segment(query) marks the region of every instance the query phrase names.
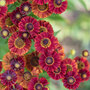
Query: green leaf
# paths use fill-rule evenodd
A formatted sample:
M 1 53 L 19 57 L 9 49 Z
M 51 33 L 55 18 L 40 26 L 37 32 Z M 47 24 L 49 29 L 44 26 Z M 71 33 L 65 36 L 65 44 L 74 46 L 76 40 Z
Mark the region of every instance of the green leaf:
M 88 10 L 86 5 L 84 1 L 85 0 L 79 0 L 82 5 L 83 5 L 86 10 Z
M 50 78 L 47 73 L 46 71 L 42 71 L 44 72 L 39 74 L 39 78 L 43 77 L 47 79 L 48 81 Z
M 54 36 L 56 36 L 61 30 L 56 31 L 58 32 L 54 32 Z

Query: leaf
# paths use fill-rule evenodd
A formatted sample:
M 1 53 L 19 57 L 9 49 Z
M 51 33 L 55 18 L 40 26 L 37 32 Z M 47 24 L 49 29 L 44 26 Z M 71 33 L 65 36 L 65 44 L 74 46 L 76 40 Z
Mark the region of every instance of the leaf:
M 54 36 L 55 36 L 62 30 L 57 30 L 59 31 L 54 32 Z
M 84 1 L 85 0 L 79 0 L 82 5 L 83 5 L 86 10 L 88 10 L 86 5 Z
M 46 71 L 42 71 L 44 72 L 39 74 L 39 78 L 43 77 L 47 79 L 48 81 L 50 78 L 47 73 Z

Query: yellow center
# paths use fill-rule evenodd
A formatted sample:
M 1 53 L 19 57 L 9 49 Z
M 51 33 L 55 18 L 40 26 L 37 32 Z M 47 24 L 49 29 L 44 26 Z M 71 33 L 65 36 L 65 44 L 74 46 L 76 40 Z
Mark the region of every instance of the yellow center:
M 40 28 L 40 32 L 47 32 L 47 28 L 42 26 Z
M 5 6 L 6 2 L 5 0 L 0 0 L 0 6 Z
M 8 34 L 8 32 L 6 31 L 4 31 L 2 32 L 3 36 L 7 36 Z
M 11 80 L 11 76 L 7 76 L 7 80 Z
M 88 56 L 88 52 L 85 51 L 84 54 L 85 58 L 86 57 Z
M 27 81 L 31 79 L 32 75 L 28 73 L 25 73 L 24 75 L 24 79 Z
M 24 11 L 26 11 L 26 13 L 29 9 L 28 5 L 27 7 L 26 5 L 24 8 Z
M 27 37 L 27 33 L 23 33 L 23 37 L 26 38 Z
M 16 18 L 18 19 L 22 16 L 20 14 L 16 14 Z
M 15 65 L 16 68 L 19 68 L 20 66 L 17 62 Z
M 73 83 L 73 79 L 69 79 L 69 82 L 72 83 Z
M 88 76 L 85 74 L 82 75 L 84 79 L 85 78 Z

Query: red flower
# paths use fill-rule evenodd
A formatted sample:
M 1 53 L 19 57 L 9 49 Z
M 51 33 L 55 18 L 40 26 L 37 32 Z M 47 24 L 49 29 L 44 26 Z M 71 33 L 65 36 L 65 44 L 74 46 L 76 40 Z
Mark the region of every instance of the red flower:
M 89 69 L 89 63 L 87 59 L 88 58 L 82 57 L 77 56 L 77 57 L 74 58 L 78 66 L 78 68 L 79 70 L 84 69 Z
M 20 8 L 20 12 L 23 14 L 27 14 L 31 12 L 31 4 L 29 2 L 25 2 L 21 4 Z
M 67 58 L 63 60 L 62 63 L 63 64 L 67 67 L 67 71 L 65 72 L 73 71 L 78 72 L 77 65 L 75 61 L 76 60 L 72 60 L 68 58 Z
M 12 13 L 8 13 L 8 14 L 4 16 L 1 20 L 1 27 L 4 29 L 8 29 L 10 33 L 12 33 L 16 31 L 17 31 L 17 29 L 16 24 L 15 26 L 11 20 L 10 15 Z
M 59 66 L 61 61 L 59 57 L 59 56 L 60 55 L 55 52 L 51 53 L 47 52 L 46 54 L 43 54 L 40 56 L 39 63 L 42 69 L 44 69 L 46 71 L 55 71 Z
M 90 76 L 90 71 L 86 69 L 81 69 L 79 72 L 81 80 L 81 82 L 83 82 L 89 80 Z
M 64 12 L 67 8 L 68 3 L 67 0 L 62 1 L 64 0 L 50 0 L 49 3 L 49 7 L 50 11 L 51 11 L 56 14 L 60 14 Z
M 6 38 L 9 36 L 9 30 L 8 29 L 4 29 L 0 31 L 0 33 L 1 37 L 5 39 Z
M 11 52 L 15 53 L 17 55 L 23 55 L 28 52 L 31 46 L 31 42 L 30 38 L 24 39 L 23 39 L 18 36 L 19 34 L 19 32 L 15 32 L 15 34 L 14 32 L 10 38 L 9 37 L 8 44 L 9 48 Z
M 17 26 L 18 26 L 18 24 L 23 17 L 24 17 L 20 12 L 19 7 L 17 7 L 16 10 L 13 11 L 10 16 L 13 23 Z
M 58 41 L 57 38 L 56 38 L 51 34 L 44 32 L 40 34 L 35 38 L 35 47 L 38 52 L 43 53 L 47 50 L 49 50 L 51 52 L 55 50 L 55 46 L 56 46 Z
M 40 5 L 34 2 L 32 4 L 32 12 L 37 16 L 41 18 L 45 18 L 51 15 L 52 13 L 49 9 L 49 5 L 47 4 Z
M 21 20 L 19 24 L 19 30 L 22 31 L 26 31 L 30 32 L 30 34 L 32 38 L 36 36 L 38 34 L 39 30 L 39 22 L 35 19 L 33 17 L 27 16 L 22 19 Z
M 64 78 L 64 76 L 66 73 L 67 68 L 66 67 L 65 65 L 61 63 L 59 67 L 54 71 L 49 71 L 48 74 L 52 79 L 58 80 Z
M 62 81 L 63 81 L 64 86 L 69 89 L 75 89 L 79 87 L 81 79 L 80 81 L 80 75 L 77 75 L 77 73 L 70 71 L 72 72 L 68 72 L 65 76 Z
M 20 57 L 18 56 L 17 58 L 13 58 L 10 63 L 11 67 L 12 70 L 19 71 L 23 69 L 24 71 L 25 64 L 24 57 Z
M 41 5 L 45 4 L 49 2 L 49 0 L 33 0 L 34 2 Z
M 0 60 L 0 73 L 2 69 L 2 62 Z
M 6 3 L 7 5 L 12 4 L 18 0 L 6 0 Z
M 41 20 L 39 21 L 40 27 L 40 32 L 39 33 L 43 32 L 47 32 L 51 34 L 54 34 L 54 32 L 51 24 L 50 23 L 43 20 Z
M 47 84 L 48 86 L 48 81 L 44 78 L 43 77 L 39 79 L 40 78 L 34 77 L 33 77 L 30 82 L 28 86 L 28 90 L 48 90 Z
M 4 85 L 10 86 L 16 82 L 17 78 L 17 76 L 15 72 L 11 70 L 9 70 L 5 71 L 2 75 L 1 73 L 0 80 L 1 78 L 1 83 Z
M 0 19 L 4 16 L 6 15 L 7 11 L 7 7 L 6 6 L 2 7 L 4 6 L 1 7 L 0 5 Z

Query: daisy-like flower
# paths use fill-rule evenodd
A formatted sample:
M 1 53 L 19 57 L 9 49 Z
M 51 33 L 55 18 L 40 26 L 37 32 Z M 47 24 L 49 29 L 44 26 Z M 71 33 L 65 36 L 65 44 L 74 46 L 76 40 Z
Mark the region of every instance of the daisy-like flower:
M 9 36 L 9 30 L 8 29 L 4 29 L 0 31 L 0 36 L 5 39 L 6 38 Z
M 56 46 L 58 41 L 56 37 L 53 37 L 55 36 L 46 32 L 44 32 L 40 34 L 35 38 L 35 47 L 38 52 L 43 53 L 47 50 L 49 50 L 49 52 L 51 52 L 55 50 L 55 46 Z
M 47 80 L 45 79 L 47 78 L 43 78 L 43 77 L 39 79 L 40 78 L 34 77 L 33 77 L 30 82 L 28 86 L 28 90 L 48 90 L 47 84 L 48 85 L 49 84 Z
M 0 6 L 5 6 L 6 4 L 6 0 L 0 0 Z
M 7 5 L 12 4 L 18 0 L 6 0 L 6 3 Z
M 40 5 L 34 2 L 32 4 L 32 12 L 37 16 L 41 18 L 45 18 L 51 15 L 52 14 L 50 10 L 49 11 L 49 7 L 48 4 L 46 4 Z
M 23 87 L 20 85 L 16 83 L 15 85 L 8 87 L 7 86 L 5 90 L 23 90 Z
M 60 14 L 64 12 L 67 8 L 68 3 L 67 0 L 50 0 L 49 3 L 49 7 L 50 11 L 56 14 Z
M 80 80 L 80 75 L 78 75 L 74 72 L 70 71 L 72 72 L 68 72 L 65 76 L 62 81 L 63 81 L 64 86 L 69 89 L 75 89 L 79 87 L 81 79 Z
M 2 69 L 2 62 L 0 60 L 0 73 Z
M 18 36 L 19 34 L 19 32 L 15 32 L 15 34 L 14 32 L 10 38 L 9 37 L 8 44 L 9 48 L 11 52 L 16 54 L 17 55 L 23 55 L 28 52 L 31 46 L 31 42 L 30 38 L 24 39 L 23 39 Z
M 39 22 L 35 19 L 33 17 L 27 16 L 23 18 L 22 18 L 19 24 L 18 23 L 19 27 L 19 31 L 24 31 L 22 32 L 26 31 L 30 32 L 30 34 L 32 38 L 36 36 L 38 34 L 39 30 Z
M 26 15 L 31 12 L 31 4 L 29 2 L 26 2 L 22 3 L 20 7 L 20 11 L 22 14 L 26 14 Z
M 16 82 L 17 78 L 17 76 L 15 72 L 11 70 L 9 70 L 5 71 L 3 74 L 2 73 L 0 77 L 1 81 L 2 84 L 8 86 L 10 86 Z
M 63 60 L 65 56 L 64 50 L 63 46 L 58 43 L 55 47 L 56 47 L 55 50 L 58 54 L 59 53 L 61 59 Z
M 21 14 L 18 6 L 16 9 L 16 10 L 13 11 L 10 16 L 13 23 L 17 26 L 19 25 L 17 24 L 21 21 L 20 20 L 25 16 Z
M 13 58 L 15 58 L 15 55 L 13 53 L 9 52 L 4 55 L 2 63 L 4 70 L 8 70 L 11 69 L 10 63 Z
M 22 74 L 18 74 L 17 77 L 17 81 L 22 87 L 27 89 L 28 87 L 28 85 L 32 77 L 32 73 L 31 73 L 27 71 L 28 72 L 23 72 Z
M 59 67 L 54 71 L 49 71 L 48 74 L 52 79 L 58 80 L 64 78 L 64 76 L 66 73 L 67 68 L 66 67 L 65 65 L 61 63 Z
M 55 71 L 59 66 L 61 61 L 59 57 L 59 56 L 60 55 L 55 52 L 50 53 L 50 52 L 45 53 L 47 54 L 43 54 L 40 56 L 39 63 L 42 69 L 44 69 L 46 71 Z
M 79 72 L 81 80 L 81 82 L 83 82 L 89 80 L 90 76 L 90 71 L 86 69 L 81 69 Z
M 63 60 L 62 63 L 63 64 L 67 67 L 67 71 L 65 72 L 74 71 L 78 72 L 77 62 L 76 64 L 75 60 L 71 60 L 70 58 L 67 58 Z
M 19 57 L 12 59 L 10 63 L 11 67 L 12 70 L 19 71 L 23 69 L 24 71 L 25 64 L 24 57 L 20 56 L 22 57 Z
M 29 54 L 25 55 L 26 63 L 26 68 L 30 71 L 34 70 L 33 69 L 33 67 L 38 67 L 39 66 L 39 62 L 38 61 L 40 56 L 38 52 L 34 51 L 36 52 L 33 52 Z
M 84 57 L 88 57 L 89 55 L 89 54 L 88 50 L 83 50 L 82 53 L 83 58 Z
M 51 34 L 55 34 L 54 33 L 53 29 L 50 23 L 43 20 L 40 20 L 39 22 L 40 26 L 40 30 L 39 33 L 43 32 L 47 32 Z
M 17 31 L 17 29 L 16 24 L 15 26 L 11 20 L 10 15 L 10 13 L 8 13 L 8 14 L 4 16 L 1 20 L 1 27 L 4 28 L 8 28 L 9 32 L 12 33 L 16 31 Z
M 33 0 L 34 2 L 41 5 L 45 4 L 49 2 L 49 0 Z
M 7 7 L 6 6 L 0 6 L 0 20 L 3 16 L 5 16 L 7 12 Z M 1 23 L 0 23 L 1 24 Z M 1 25 L 0 26 L 1 26 Z
M 79 70 L 84 69 L 89 69 L 89 63 L 87 59 L 88 58 L 82 57 L 77 56 L 77 57 L 74 58 L 78 66 L 78 68 Z

